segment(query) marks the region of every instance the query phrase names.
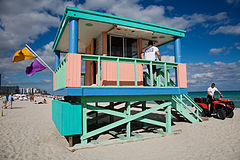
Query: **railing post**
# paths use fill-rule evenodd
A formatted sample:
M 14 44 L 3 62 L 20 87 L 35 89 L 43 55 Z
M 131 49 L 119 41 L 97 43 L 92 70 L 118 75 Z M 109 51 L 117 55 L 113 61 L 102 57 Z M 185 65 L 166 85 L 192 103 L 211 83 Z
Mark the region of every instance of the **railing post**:
M 100 55 L 98 58 L 98 87 L 100 87 L 100 83 L 101 73 L 100 65 L 101 61 L 100 60 Z
M 167 70 L 167 85 L 170 86 L 170 77 L 169 70 Z
M 153 86 L 153 77 L 152 64 L 152 60 L 150 63 L 150 82 L 152 88 Z
M 117 58 L 117 86 L 119 86 L 119 58 Z
M 166 88 L 167 86 L 167 70 L 166 61 L 164 64 L 164 82 Z
M 157 71 L 157 76 L 156 74 L 157 78 L 157 87 L 160 87 L 160 74 L 158 69 Z
M 136 58 L 134 62 L 134 66 L 135 80 L 135 86 L 139 85 L 137 83 L 137 69 Z

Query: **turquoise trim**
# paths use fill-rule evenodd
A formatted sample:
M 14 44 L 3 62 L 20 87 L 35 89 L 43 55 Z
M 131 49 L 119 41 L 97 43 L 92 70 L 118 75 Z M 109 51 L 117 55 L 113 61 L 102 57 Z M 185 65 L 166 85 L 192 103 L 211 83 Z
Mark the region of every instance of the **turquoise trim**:
M 60 26 L 57 33 L 55 40 L 54 41 L 53 48 L 54 52 L 55 50 L 64 30 L 66 25 L 68 22 L 70 17 L 73 18 L 83 19 L 88 20 L 94 21 L 111 24 L 115 24 L 125 26 L 141 29 L 156 32 L 170 35 L 181 38 L 185 37 L 185 35 L 186 31 L 178 29 L 168 27 L 138 20 L 131 19 L 102 13 L 91 11 L 76 8 L 70 7 L 66 7 L 65 13 Z
M 105 86 L 107 87 L 83 87 L 79 88 L 75 87 L 72 87 L 57 89 L 54 91 L 54 95 L 57 96 L 122 96 L 139 95 L 143 95 L 147 96 L 154 95 L 173 95 L 188 94 L 187 89 L 179 88 L 169 88 L 171 87 L 165 88 L 143 87 L 124 87 L 126 86 L 118 87 L 111 87 Z

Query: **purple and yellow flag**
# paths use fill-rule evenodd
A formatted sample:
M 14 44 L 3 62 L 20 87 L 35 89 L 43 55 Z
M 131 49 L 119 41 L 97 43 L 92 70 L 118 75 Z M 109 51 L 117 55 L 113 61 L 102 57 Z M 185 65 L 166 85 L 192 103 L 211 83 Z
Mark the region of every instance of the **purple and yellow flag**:
M 45 69 L 46 67 L 40 63 L 36 58 L 31 64 L 31 65 L 26 68 L 25 72 L 27 76 L 32 76 L 34 73 L 39 72 Z
M 12 62 L 13 60 L 13 64 L 14 63 L 25 60 L 36 58 L 36 56 L 34 56 L 26 47 L 21 50 L 19 50 L 14 54 Z

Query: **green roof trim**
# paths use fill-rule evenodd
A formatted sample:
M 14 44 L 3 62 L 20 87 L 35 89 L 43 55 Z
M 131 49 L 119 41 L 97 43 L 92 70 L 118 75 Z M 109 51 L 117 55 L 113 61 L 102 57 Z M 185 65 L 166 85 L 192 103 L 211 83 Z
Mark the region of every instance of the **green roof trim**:
M 181 38 L 185 37 L 185 35 L 186 31 L 178 29 L 168 27 L 138 20 L 126 18 L 108 14 L 97 12 L 86 10 L 70 7 L 66 7 L 66 9 L 59 28 L 56 36 L 54 42 L 53 47 L 52 47 L 55 52 L 55 50 L 64 30 L 68 21 L 70 17 L 73 18 L 88 20 L 100 22 L 104 23 L 120 25 L 140 29 L 156 32 L 170 35 Z

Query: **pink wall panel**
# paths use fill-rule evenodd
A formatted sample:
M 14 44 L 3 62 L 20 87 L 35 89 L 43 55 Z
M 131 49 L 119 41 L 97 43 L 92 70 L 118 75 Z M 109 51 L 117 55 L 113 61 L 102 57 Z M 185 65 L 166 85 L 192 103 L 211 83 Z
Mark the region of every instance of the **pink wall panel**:
M 181 88 L 187 88 L 187 75 L 186 68 L 186 64 L 178 63 L 177 68 L 177 79 L 178 87 Z
M 67 87 L 81 87 L 81 54 L 68 53 L 67 55 L 66 70 L 66 76 L 65 74 L 66 78 L 65 85 Z
M 109 86 L 110 85 L 116 85 L 117 83 L 117 63 L 115 62 L 111 62 L 103 61 L 101 65 L 102 66 L 101 71 L 102 77 L 101 81 L 101 85 Z M 135 77 L 134 68 L 134 64 L 130 63 L 119 63 L 119 75 L 120 85 L 123 86 L 134 86 Z M 143 85 L 143 69 L 141 64 L 137 64 L 137 77 L 138 85 Z

